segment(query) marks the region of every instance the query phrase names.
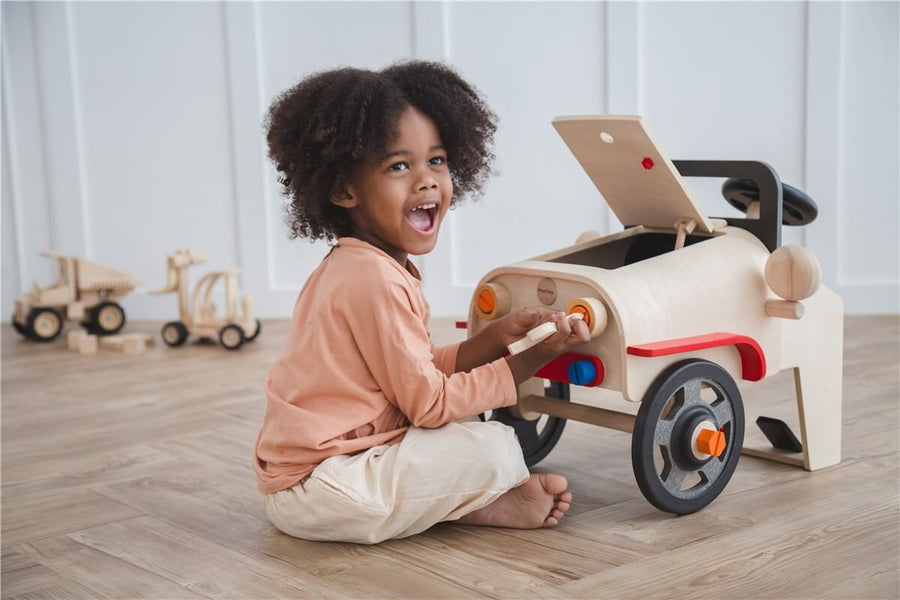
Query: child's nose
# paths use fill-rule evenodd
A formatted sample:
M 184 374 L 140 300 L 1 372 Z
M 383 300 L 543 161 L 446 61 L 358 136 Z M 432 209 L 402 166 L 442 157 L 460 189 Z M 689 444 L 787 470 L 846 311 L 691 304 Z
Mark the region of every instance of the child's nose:
M 419 179 L 418 184 L 418 191 L 424 191 L 428 189 L 433 189 L 438 187 L 437 179 L 429 173 L 426 173 Z

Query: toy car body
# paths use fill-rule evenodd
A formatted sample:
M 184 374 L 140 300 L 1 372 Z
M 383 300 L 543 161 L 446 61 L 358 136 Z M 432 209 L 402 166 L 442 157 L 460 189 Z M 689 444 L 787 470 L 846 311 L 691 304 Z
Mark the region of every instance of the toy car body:
M 103 335 L 116 333 L 124 327 L 126 320 L 124 311 L 119 302 L 144 281 L 139 277 L 74 256 L 45 252 L 42 256 L 57 259 L 59 266 L 59 279 L 53 286 L 43 287 L 34 284 L 30 292 L 19 297 L 16 301 L 16 309 L 11 321 L 16 331 L 29 339 L 37 341 L 51 341 L 61 333 L 65 319 L 83 321 L 91 332 Z
M 840 462 L 843 303 L 836 293 L 817 284 L 815 258 L 808 270 L 812 281 L 803 292 L 779 281 L 779 271 L 804 267 L 789 256 L 797 247 L 780 248 L 783 202 L 781 181 L 768 165 L 754 162 L 669 162 L 658 150 L 638 117 L 566 117 L 553 120 L 556 128 L 627 229 L 581 241 L 572 246 L 492 270 L 481 279 L 471 304 L 468 325 L 470 336 L 504 313 L 535 305 L 593 316 L 592 341 L 550 363 L 520 387 L 519 405 L 493 412 L 492 417 L 515 427 L 529 465 L 543 459 L 557 441 L 566 417 L 632 432 L 632 462 L 641 491 L 657 508 L 679 514 L 697 511 L 719 494 L 734 470 L 741 450 L 814 470 Z M 788 368 L 794 369 L 802 439 L 802 455 L 773 449 L 743 449 L 743 407 L 735 380 L 758 381 Z M 759 219 L 709 219 L 701 214 L 681 181 L 682 175 L 737 177 L 755 181 L 759 189 Z M 626 400 L 643 402 L 637 416 L 569 402 L 567 385 L 599 387 L 620 392 Z M 537 429 L 541 413 L 551 416 L 542 430 Z M 552 381 L 548 398 L 543 380 Z

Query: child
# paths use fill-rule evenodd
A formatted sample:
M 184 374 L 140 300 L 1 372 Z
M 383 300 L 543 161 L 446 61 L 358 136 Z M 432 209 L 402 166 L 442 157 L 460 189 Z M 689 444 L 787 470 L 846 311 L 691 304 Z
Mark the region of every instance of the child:
M 432 251 L 445 213 L 463 194 L 480 192 L 490 167 L 495 117 L 475 91 L 455 73 L 441 64 L 414 61 L 395 65 L 379 72 L 347 68 L 315 74 L 284 93 L 272 105 L 267 121 L 269 153 L 281 173 L 292 236 L 337 241 L 329 254 L 311 275 L 297 299 L 287 343 L 266 381 L 267 409 L 255 450 L 255 466 L 268 517 L 282 532 L 305 539 L 373 543 L 416 534 L 441 521 L 518 528 L 555 526 L 568 509 L 571 498 L 564 476 L 550 474 L 529 475 L 512 428 L 496 422 L 458 422 L 464 418 L 517 402 L 517 387 L 545 363 L 590 339 L 586 325 L 545 309 L 521 310 L 502 317 L 463 343 L 434 349 L 428 335 L 429 308 L 421 292 L 419 273 L 407 257 Z M 504 357 L 505 346 L 549 318 L 555 320 L 559 330 L 552 337 L 520 354 Z

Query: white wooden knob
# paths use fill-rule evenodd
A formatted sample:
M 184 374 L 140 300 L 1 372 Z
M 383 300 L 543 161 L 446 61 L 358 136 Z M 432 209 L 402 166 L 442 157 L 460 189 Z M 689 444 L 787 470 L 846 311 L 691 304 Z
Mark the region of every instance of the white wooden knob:
M 766 262 L 765 271 L 765 277 L 768 285 L 772 291 L 780 297 L 790 301 L 798 301 L 810 297 L 817 291 L 821 284 L 821 269 L 815 255 L 806 248 L 796 245 L 789 245 L 776 249 Z

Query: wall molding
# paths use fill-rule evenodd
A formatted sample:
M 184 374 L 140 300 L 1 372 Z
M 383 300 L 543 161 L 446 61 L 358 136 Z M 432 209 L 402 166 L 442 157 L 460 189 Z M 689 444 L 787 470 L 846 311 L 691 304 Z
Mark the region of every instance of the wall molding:
M 92 259 L 93 253 L 88 187 L 83 138 L 84 132 L 78 83 L 78 50 L 74 30 L 72 7 L 70 3 L 36 3 L 32 5 L 35 28 L 36 75 L 39 87 L 39 108 L 42 124 L 42 142 L 45 160 L 45 175 L 50 213 L 51 244 L 56 251 Z
M 232 147 L 231 151 L 234 188 L 234 205 L 237 217 L 238 255 L 242 269 L 242 290 L 253 292 L 254 312 L 262 316 L 282 316 L 295 299 L 300 286 L 279 284 L 275 276 L 274 251 L 272 245 L 274 230 L 267 204 L 274 193 L 266 157 L 265 141 L 260 132 L 260 122 L 264 109 L 264 57 L 261 43 L 262 29 L 259 1 L 249 2 L 226 2 L 222 5 L 224 13 L 224 42 L 226 57 Z
M 817 255 L 822 266 L 824 281 L 830 286 L 840 284 L 838 273 L 839 252 L 841 246 L 840 215 L 841 201 L 840 192 L 842 118 L 840 89 L 842 54 L 842 3 L 810 3 L 806 5 L 807 11 L 805 158 L 805 173 L 806 191 L 823 205 L 834 207 L 833 211 L 820 211 L 816 222 L 806 227 L 805 236 L 807 246 Z
M 642 47 L 643 43 L 642 28 L 642 5 L 640 0 L 632 2 L 606 2 L 606 56 L 604 57 L 606 78 L 605 86 L 606 98 L 605 112 L 609 114 L 630 115 L 643 115 L 642 94 Z M 603 217 L 603 233 L 610 234 L 618 227 L 618 220 L 611 208 L 604 202 Z
M 805 228 L 805 244 L 818 258 L 822 268 L 823 282 L 842 297 L 848 314 L 894 314 L 900 311 L 900 281 L 884 279 L 857 279 L 846 276 L 841 267 L 841 254 L 845 244 L 842 226 L 842 216 L 846 206 L 841 190 L 844 161 L 844 109 L 843 102 L 846 7 L 844 3 L 811 2 L 806 5 L 807 17 L 805 155 L 804 154 L 806 191 L 821 204 L 832 209 L 820 212 L 815 222 Z
M 17 151 L 19 138 L 15 116 L 16 103 L 12 91 L 10 68 L 7 62 L 10 56 L 8 45 L 8 35 L 0 33 L 0 50 L 4 59 L 0 72 L 2 80 L 4 110 L 2 115 L 4 136 L 3 150 L 6 154 L 10 169 L 9 177 L 12 196 L 10 203 L 13 221 L 15 226 L 13 231 L 16 253 L 16 267 L 19 291 L 23 292 L 29 288 L 24 232 L 25 232 L 24 213 L 22 203 L 21 168 Z M 4 19 L 3 25 L 9 22 L 9 17 Z

